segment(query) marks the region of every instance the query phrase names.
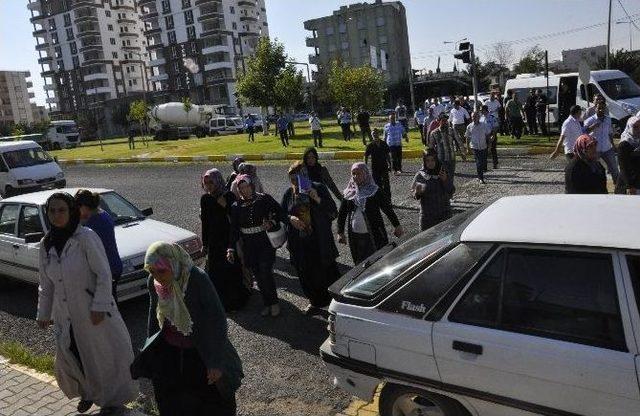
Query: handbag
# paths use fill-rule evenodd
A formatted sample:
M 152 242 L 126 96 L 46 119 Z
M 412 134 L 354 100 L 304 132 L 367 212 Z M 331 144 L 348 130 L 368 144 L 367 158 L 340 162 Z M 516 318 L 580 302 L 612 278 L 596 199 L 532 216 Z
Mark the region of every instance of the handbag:
M 276 230 L 266 231 L 269 240 L 273 248 L 277 249 L 283 246 L 287 239 L 286 227 L 285 227 L 284 223 L 280 222 L 279 224 L 279 228 Z

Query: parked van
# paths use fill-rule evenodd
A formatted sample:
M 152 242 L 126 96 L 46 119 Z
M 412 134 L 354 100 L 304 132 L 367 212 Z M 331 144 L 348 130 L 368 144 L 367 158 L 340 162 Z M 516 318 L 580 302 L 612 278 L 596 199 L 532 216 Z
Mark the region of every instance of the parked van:
M 12 142 L 0 143 L 0 194 L 4 198 L 23 193 L 49 188 L 62 188 L 66 186 L 66 180 L 60 167 L 52 157 L 39 145 L 32 141 L 16 141 Z
M 214 116 L 209 122 L 209 133 L 211 136 L 224 135 L 236 134 L 241 133 L 244 131 L 242 118 L 238 117 L 224 116 Z
M 49 148 L 56 150 L 78 146 L 80 143 L 79 131 L 76 122 L 73 120 L 59 120 L 51 122 L 47 135 L 47 140 Z
M 640 109 L 640 87 L 624 72 L 617 70 L 598 70 L 591 72 L 590 81 L 586 90 L 577 73 L 557 74 L 549 74 L 548 87 L 546 77 L 533 74 L 520 74 L 515 79 L 511 79 L 506 82 L 505 91 L 514 91 L 517 95 L 520 102 L 524 105 L 530 89 L 540 89 L 547 95 L 550 124 L 558 127 L 569 115 L 570 107 L 577 104 L 586 109 L 590 105 L 587 100 L 592 101 L 594 93 L 599 93 L 605 98 L 615 131 L 620 131 L 629 117 L 636 114 Z

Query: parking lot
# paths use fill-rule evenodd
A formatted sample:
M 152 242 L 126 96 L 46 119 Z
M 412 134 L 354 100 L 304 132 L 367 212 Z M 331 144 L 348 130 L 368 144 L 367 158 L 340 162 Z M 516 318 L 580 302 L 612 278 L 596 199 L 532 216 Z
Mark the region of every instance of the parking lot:
M 287 249 L 280 249 L 276 266 L 276 276 L 283 313 L 280 318 L 260 318 L 260 296 L 254 295 L 246 309 L 229 316 L 229 334 L 243 361 L 245 373 L 244 383 L 238 394 L 239 413 L 243 415 L 334 415 L 348 406 L 351 397 L 334 389 L 318 355 L 318 347 L 326 337 L 326 320 L 322 317 L 306 317 L 300 311 L 307 303 L 289 264 Z M 113 188 L 141 208 L 153 207 L 155 219 L 183 227 L 196 233 L 200 232 L 199 216 L 200 174 L 212 166 L 201 164 L 165 164 L 155 165 L 72 166 L 65 168 L 69 186 Z M 545 157 L 504 158 L 499 170 L 487 173 L 487 185 L 478 184 L 475 178 L 475 165 L 471 162 L 460 162 L 455 182 L 457 190 L 454 200 L 455 211 L 470 209 L 499 196 L 563 192 L 563 160 L 550 161 Z M 34 320 L 37 297 L 36 287 L 0 281 L 0 339 L 20 341 L 37 353 L 54 353 L 52 333 L 38 330 Z M 404 166 L 407 173 L 391 178 L 394 207 L 407 233 L 404 240 L 418 232 L 418 204 L 409 194 L 410 184 L 419 165 L 417 161 L 407 161 Z M 122 303 L 121 309 L 135 346 L 140 347 L 145 337 L 148 303 L 145 297 Z M 285 163 L 274 163 L 258 167 L 258 173 L 266 190 L 279 200 L 288 185 Z M 326 162 L 339 188 L 343 188 L 348 179 L 350 162 Z M 346 269 L 352 265 L 346 246 L 340 246 L 339 262 Z M 221 165 L 222 172 L 229 173 L 231 166 Z

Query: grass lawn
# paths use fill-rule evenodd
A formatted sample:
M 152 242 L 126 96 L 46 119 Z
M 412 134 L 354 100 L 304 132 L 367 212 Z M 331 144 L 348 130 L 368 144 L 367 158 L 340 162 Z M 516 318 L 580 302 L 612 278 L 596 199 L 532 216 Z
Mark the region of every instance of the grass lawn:
M 38 355 L 34 354 L 21 344 L 16 342 L 4 342 L 0 342 L 0 354 L 6 358 L 12 363 L 22 365 L 33 369 L 39 372 L 53 375 L 54 365 L 54 357 L 50 355 Z
M 98 142 L 84 142 L 79 148 L 54 151 L 50 152 L 61 159 L 85 159 L 122 158 L 139 156 L 150 157 L 226 155 L 233 154 L 300 153 L 313 144 L 313 140 L 307 123 L 296 123 L 296 135 L 290 139 L 288 148 L 282 147 L 279 137 L 273 136 L 273 130 L 269 136 L 265 136 L 261 133 L 255 133 L 255 142 L 249 144 L 246 134 L 210 137 L 199 139 L 194 137 L 186 140 L 157 141 L 147 140 L 148 147 L 142 144 L 142 138 L 136 138 L 136 149 L 129 150 L 126 138 L 116 138 L 103 141 L 102 150 Z M 323 145 L 322 151 L 360 151 L 364 149 L 359 130 L 350 142 L 344 141 L 339 127 L 332 121 L 324 120 Z M 528 145 L 551 146 L 555 143 L 556 137 L 549 139 L 532 136 L 525 136 L 518 141 L 505 136 L 499 136 L 499 146 Z M 414 129 L 409 134 L 409 143 L 403 143 L 405 150 L 423 149 L 418 130 Z M 373 127 L 382 127 L 381 122 L 374 122 Z

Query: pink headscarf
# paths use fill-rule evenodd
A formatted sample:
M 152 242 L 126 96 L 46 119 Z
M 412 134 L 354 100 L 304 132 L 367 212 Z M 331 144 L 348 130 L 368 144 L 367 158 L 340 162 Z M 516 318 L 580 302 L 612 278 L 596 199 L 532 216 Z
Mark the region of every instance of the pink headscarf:
M 206 178 L 210 179 L 214 182 L 215 186 L 215 193 L 219 193 L 224 191 L 225 185 L 224 180 L 220 171 L 215 168 L 211 168 L 213 169 L 208 170 L 203 174 L 201 178 L 201 182 L 204 189 L 204 182 Z
M 375 194 L 378 189 L 377 185 L 374 181 L 372 176 L 366 164 L 362 162 L 357 162 L 352 165 L 351 171 L 358 169 L 363 170 L 365 177 L 363 184 L 357 185 L 352 176 L 343 192 L 343 196 L 348 200 L 353 200 L 356 205 L 363 206 L 367 198 L 368 198 Z
M 586 153 L 588 147 L 597 144 L 597 141 L 587 134 L 582 134 L 584 135 L 579 136 L 575 143 L 574 148 L 574 153 L 583 160 L 586 161 L 588 160 Z

